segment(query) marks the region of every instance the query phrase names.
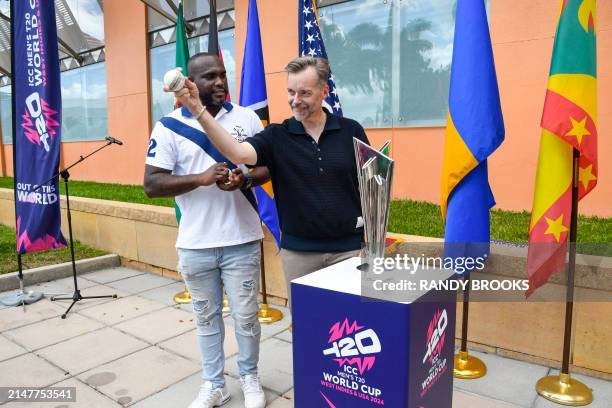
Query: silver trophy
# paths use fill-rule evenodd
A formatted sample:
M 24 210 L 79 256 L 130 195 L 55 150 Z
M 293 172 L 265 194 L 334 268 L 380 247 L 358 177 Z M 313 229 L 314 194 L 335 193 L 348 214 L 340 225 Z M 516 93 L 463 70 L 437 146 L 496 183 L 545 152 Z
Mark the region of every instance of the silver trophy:
M 362 255 L 364 264 L 373 265 L 373 258 L 382 258 L 384 254 L 391 196 L 391 187 L 393 172 L 394 162 L 388 155 L 388 141 L 379 151 L 354 137 L 354 145 L 362 211 L 364 223 L 365 249 Z

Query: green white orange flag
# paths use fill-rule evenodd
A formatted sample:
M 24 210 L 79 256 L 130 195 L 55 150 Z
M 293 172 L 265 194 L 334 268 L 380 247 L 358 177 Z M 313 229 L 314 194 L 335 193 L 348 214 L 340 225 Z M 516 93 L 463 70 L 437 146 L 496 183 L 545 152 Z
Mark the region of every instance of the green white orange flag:
M 177 15 L 176 32 L 175 66 L 182 68 L 183 76 L 188 76 L 187 64 L 190 57 L 189 52 L 187 37 L 184 19 L 183 1 L 179 0 Z M 180 107 L 180 103 L 177 98 L 175 101 L 175 107 Z
M 527 266 L 530 285 L 527 296 L 547 282 L 550 276 L 564 269 L 570 223 L 572 200 L 572 176 L 573 148 L 579 150 L 579 200 L 589 193 L 597 184 L 597 90 L 596 67 L 596 0 L 561 0 L 558 25 L 555 38 L 548 84 L 541 124 L 542 130 L 531 220 L 529 228 L 529 249 Z
M 181 67 L 184 76 L 188 76 L 188 72 L 187 67 L 189 59 L 190 58 L 185 24 L 184 17 L 183 1 L 179 0 L 177 13 L 176 34 L 175 67 Z M 174 205 L 177 222 L 180 223 L 181 217 L 180 209 L 175 200 L 175 205 Z M 175 108 L 181 107 L 181 105 L 178 99 L 175 99 Z

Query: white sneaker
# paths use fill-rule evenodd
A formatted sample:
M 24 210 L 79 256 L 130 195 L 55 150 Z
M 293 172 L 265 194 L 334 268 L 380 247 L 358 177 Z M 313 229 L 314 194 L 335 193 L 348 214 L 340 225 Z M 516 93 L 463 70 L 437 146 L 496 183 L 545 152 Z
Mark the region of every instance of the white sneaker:
M 256 374 L 251 374 L 241 377 L 240 379 L 244 395 L 245 403 L 245 408 L 263 408 L 266 406 L 266 402 L 265 395 L 262 389 L 259 378 Z
M 207 381 L 201 385 L 198 395 L 194 401 L 190 404 L 189 408 L 209 408 L 218 407 L 223 405 L 229 401 L 230 395 L 225 386 L 222 388 L 214 388 L 211 382 Z

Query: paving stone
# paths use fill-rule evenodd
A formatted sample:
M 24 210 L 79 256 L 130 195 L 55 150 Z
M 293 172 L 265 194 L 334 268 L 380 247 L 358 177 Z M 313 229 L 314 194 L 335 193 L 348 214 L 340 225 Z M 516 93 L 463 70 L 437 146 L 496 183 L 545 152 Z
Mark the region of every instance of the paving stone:
M 281 396 L 285 397 L 284 398 L 292 400 L 294 399 L 294 388 L 292 388 Z
M 612 407 L 612 381 L 609 381 L 577 374 L 571 374 L 571 377 L 580 381 L 592 390 L 593 394 L 593 402 L 587 406 L 589 408 L 608 408 Z M 561 406 L 545 399 L 540 396 L 539 395 L 534 406 L 536 408 L 557 408 Z M 550 375 L 559 375 L 559 370 L 551 370 Z
M 64 380 L 66 376 L 65 372 L 52 365 L 43 359 L 30 353 L 10 359 L 0 363 L 0 383 L 5 387 L 45 387 L 58 382 Z M 7 401 L 0 399 L 0 404 Z
M 263 386 L 272 390 L 280 395 L 290 390 L 293 386 L 292 344 L 273 338 L 269 338 L 261 342 L 260 349 L 260 356 L 258 370 Z M 237 365 L 237 355 L 226 361 L 226 372 L 237 378 L 239 375 Z
M 262 324 L 262 334 L 265 334 L 265 336 L 273 336 L 287 329 L 292 322 L 290 309 L 277 305 L 270 305 L 270 307 L 277 309 L 283 313 L 283 317 L 280 321 L 269 324 Z
M 114 268 L 109 268 L 81 275 L 84 279 L 95 282 L 100 284 L 104 284 L 115 281 L 132 277 L 140 275 L 145 274 L 145 272 L 140 271 L 123 267 L 118 267 Z
M 107 283 L 107 285 L 114 288 L 131 294 L 135 294 L 146 291 L 151 289 L 176 283 L 176 280 L 171 279 L 148 273 L 144 273 L 136 276 Z
M 174 296 L 178 293 L 184 291 L 184 283 L 181 282 L 178 282 L 167 285 L 139 293 L 139 296 L 162 303 L 169 306 L 173 306 L 177 304 L 174 301 Z
M 161 303 L 142 298 L 137 297 L 128 297 L 117 299 L 113 301 L 79 311 L 79 314 L 89 317 L 109 325 L 117 324 L 148 313 L 157 310 L 167 307 Z
M 119 330 L 123 331 L 153 344 L 172 338 L 193 329 L 195 325 L 192 315 L 182 310 L 169 307 L 165 307 L 164 309 L 127 321 L 115 326 Z
M 519 408 L 519 406 L 511 404 L 504 402 L 498 401 L 468 393 L 462 391 L 454 390 L 453 397 L 453 408 Z
M 133 408 L 156 408 L 179 407 L 187 407 L 197 395 L 202 381 L 201 374 L 197 373 L 134 405 Z M 226 376 L 226 385 L 231 397 L 230 401 L 223 405 L 223 408 L 244 408 L 244 400 L 239 380 L 231 377 Z M 270 390 L 264 389 L 268 403 L 280 397 Z
M 21 346 L 12 341 L 6 337 L 0 334 L 0 362 L 26 353 L 29 352 Z
M 277 398 L 267 405 L 268 408 L 293 408 L 294 404 L 292 400 L 287 399 L 283 397 L 279 397 Z
M 547 367 L 537 365 L 505 358 L 499 356 L 473 351 L 469 353 L 479 358 L 487 365 L 487 374 L 482 378 L 470 380 L 464 380 L 454 379 L 454 387 L 460 390 L 490 398 L 494 400 L 504 401 L 525 407 L 531 407 L 536 399 L 535 385 L 538 379 L 545 375 L 548 371 Z
M 192 375 L 136 403 L 130 408 L 157 408 L 180 407 L 188 407 L 198 394 L 199 388 L 202 382 L 201 373 L 197 373 Z
M 89 296 L 98 296 L 117 295 L 117 298 L 110 297 L 94 299 L 83 299 L 75 304 L 71 311 L 79 311 L 103 304 L 115 301 L 124 297 L 131 296 L 129 294 L 104 285 L 96 285 L 80 290 L 82 296 L 86 297 Z M 55 303 L 62 306 L 67 309 L 68 306 L 70 306 L 71 300 L 56 300 Z
M 35 323 L 5 332 L 5 336 L 20 344 L 30 350 L 34 350 L 72 338 L 103 327 L 103 324 L 75 313 L 70 315 L 67 319 L 54 318 Z
M 112 328 L 105 328 L 100 330 L 88 333 L 71 339 L 58 344 L 41 349 L 37 353 L 60 367 L 73 374 L 79 373 L 109 362 L 134 352 L 148 347 L 148 344 L 120 332 Z
M 273 336 L 276 338 L 291 343 L 293 338 L 292 337 L 292 333 L 287 327 L 287 329 Z
M 100 393 L 83 383 L 73 378 L 69 379 L 53 385 L 53 387 L 76 387 L 76 402 L 56 402 L 51 404 L 48 402 L 29 402 L 27 405 L 28 408 L 48 408 L 51 406 L 55 408 L 118 408 L 123 406 Z M 14 402 L 3 405 L 3 408 L 24 408 L 27 406 L 22 402 Z
M 72 296 L 74 289 L 74 281 L 72 276 L 52 281 L 44 282 L 39 283 L 26 289 L 27 290 L 29 289 L 41 292 L 47 297 L 55 296 L 63 294 L 64 295 Z M 79 275 L 77 278 L 77 282 L 79 289 L 84 289 L 98 284 L 84 279 Z
M 26 309 L 25 313 L 22 307 L 12 307 L 0 310 L 0 332 L 2 332 L 30 324 L 47 319 L 58 317 L 64 312 L 64 308 L 53 303 L 46 299 L 43 299 L 30 305 L 26 305 Z
M 97 367 L 78 376 L 79 379 L 123 405 L 142 400 L 162 390 L 199 371 L 199 365 L 185 359 L 153 346 L 104 365 Z M 174 404 L 170 406 L 181 406 Z

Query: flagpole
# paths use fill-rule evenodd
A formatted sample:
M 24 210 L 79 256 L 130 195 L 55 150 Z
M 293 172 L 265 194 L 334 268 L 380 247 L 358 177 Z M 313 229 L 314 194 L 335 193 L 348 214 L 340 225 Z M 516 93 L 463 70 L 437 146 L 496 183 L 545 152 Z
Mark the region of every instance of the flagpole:
M 565 374 L 569 374 L 569 363 L 571 347 L 571 336 L 573 316 L 573 307 L 575 280 L 575 268 L 576 252 L 577 230 L 578 196 L 579 194 L 578 187 L 578 165 L 580 154 L 578 150 L 573 148 L 573 175 L 572 198 L 572 205 L 570 227 L 570 238 L 567 291 L 564 342 L 562 368 L 561 372 Z
M 186 28 L 184 16 L 184 0 L 179 0 L 178 6 L 176 10 L 177 17 L 176 24 L 175 60 L 175 66 L 183 68 L 183 75 L 188 75 L 187 68 L 187 63 L 189 58 Z M 173 299 L 176 304 L 187 304 L 191 303 L 191 295 L 185 283 L 184 290 L 174 295 Z M 175 200 L 174 205 L 177 222 L 180 225 L 180 210 Z M 179 108 L 180 106 L 178 101 L 175 97 L 175 108 Z
M 468 330 L 469 310 L 470 280 L 469 274 L 467 274 L 464 279 L 466 283 L 463 295 L 462 332 L 460 352 L 454 356 L 454 367 L 453 374 L 455 378 L 466 379 L 475 379 L 480 378 L 486 375 L 487 369 L 483 361 L 474 356 L 470 356 L 467 349 Z
M 569 240 L 568 279 L 567 285 L 564 342 L 561 372 L 557 375 L 543 377 L 536 383 L 536 390 L 542 397 L 555 403 L 572 406 L 582 406 L 590 404 L 593 400 L 593 395 L 591 389 L 581 382 L 571 378 L 569 370 L 570 361 L 573 313 L 573 307 L 575 280 L 576 249 L 577 235 L 577 222 L 579 191 L 579 164 L 580 152 L 574 147 L 573 152 L 572 202 L 570 223 Z
M 258 313 L 260 323 L 270 324 L 279 321 L 283 318 L 283 313 L 279 310 L 275 308 L 269 307 L 267 299 L 266 277 L 265 268 L 264 245 L 262 240 L 260 244 L 261 248 L 261 275 L 262 297 L 262 303 Z

